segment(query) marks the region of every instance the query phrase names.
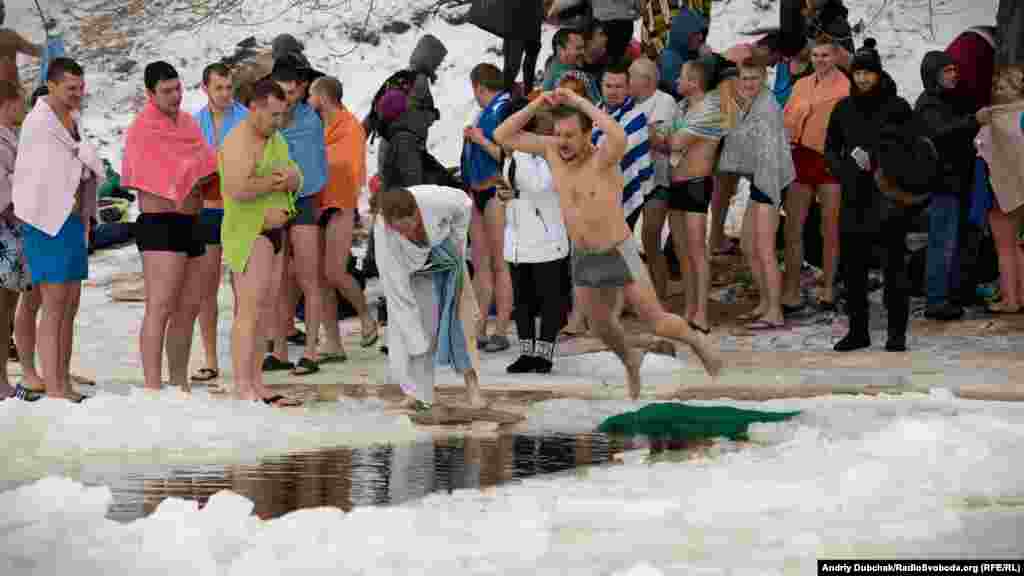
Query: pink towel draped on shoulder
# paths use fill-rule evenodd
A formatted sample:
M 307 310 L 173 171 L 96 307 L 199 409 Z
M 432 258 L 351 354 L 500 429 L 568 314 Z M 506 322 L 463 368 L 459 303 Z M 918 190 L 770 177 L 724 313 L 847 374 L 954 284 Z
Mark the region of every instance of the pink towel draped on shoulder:
M 49 105 L 47 98 L 38 98 L 36 105 L 26 117 L 21 128 L 12 185 L 12 198 L 17 218 L 55 237 L 75 206 L 75 195 L 84 180 L 81 203 L 82 217 L 89 218 L 95 214 L 97 174 L 103 174 L 103 167 L 93 149 L 85 143 L 80 144 L 76 142 Z M 81 153 L 87 148 L 94 151 L 88 154 Z M 77 113 L 73 118 L 78 122 Z
M 1024 112 L 1024 101 L 995 108 L 990 125 L 983 127 L 976 140 L 979 155 L 985 160 L 989 167 L 990 181 L 1000 209 L 1008 214 L 1024 205 L 1024 133 L 1021 116 Z
M 216 173 L 217 167 L 216 153 L 203 136 L 200 126 L 190 114 L 179 110 L 176 123 L 157 108 L 150 99 L 127 131 L 121 177 L 121 186 L 140 190 L 173 201 L 179 206 L 201 180 Z

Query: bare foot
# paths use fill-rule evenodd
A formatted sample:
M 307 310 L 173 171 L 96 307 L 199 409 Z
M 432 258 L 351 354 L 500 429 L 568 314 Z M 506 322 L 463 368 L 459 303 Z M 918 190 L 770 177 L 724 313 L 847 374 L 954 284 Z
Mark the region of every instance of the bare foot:
M 639 397 L 642 385 L 640 374 L 640 370 L 644 356 L 646 351 L 641 349 L 631 349 L 628 354 L 629 357 L 626 363 L 627 381 L 630 399 L 636 401 Z
M 480 389 L 478 376 L 474 370 L 468 370 L 464 376 L 466 388 L 466 395 L 468 404 L 473 408 L 485 408 L 487 404 L 483 397 Z
M 694 330 L 694 340 L 691 344 L 691 348 L 701 361 L 707 373 L 714 379 L 718 377 L 723 366 L 723 362 L 716 352 L 712 348 L 707 337 L 697 333 Z
M 0 384 L 0 399 L 4 399 L 13 396 L 15 390 L 10 385 L 7 381 L 2 381 Z
M 415 408 L 418 402 L 415 397 L 406 395 L 403 399 L 396 407 L 402 410 L 411 410 Z

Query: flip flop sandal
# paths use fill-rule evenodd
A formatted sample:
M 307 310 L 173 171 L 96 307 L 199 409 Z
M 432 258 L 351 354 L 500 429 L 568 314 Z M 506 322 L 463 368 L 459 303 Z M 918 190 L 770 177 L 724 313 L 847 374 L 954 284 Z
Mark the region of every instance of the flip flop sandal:
M 278 394 L 267 398 L 259 399 L 266 405 L 277 407 L 299 407 L 303 405 L 302 401 L 286 397 Z
M 820 311 L 825 312 L 833 312 L 837 311 L 838 307 L 836 301 L 818 300 L 816 306 Z
M 26 387 L 19 383 L 16 387 L 12 397 L 28 402 L 35 402 L 45 397 L 46 397 L 45 391 L 36 390 Z
M 95 380 L 90 379 L 86 377 L 73 374 L 71 374 L 70 378 L 72 382 L 78 385 L 91 386 L 95 386 L 96 384 Z
M 737 321 L 742 322 L 752 322 L 760 319 L 763 314 L 759 313 L 755 313 L 753 311 L 736 316 Z
M 215 395 L 223 395 L 229 393 L 230 391 L 226 386 L 212 382 L 209 382 L 206 387 L 208 394 Z
M 986 306 L 985 311 L 990 314 L 1000 315 L 1006 315 L 1019 314 L 1022 310 L 1019 308 L 1014 309 L 1008 308 L 1004 308 L 1001 303 L 994 303 Z
M 207 382 L 215 379 L 219 377 L 219 373 L 218 369 L 205 367 L 198 370 L 190 379 L 192 382 Z
M 784 316 L 793 315 L 803 312 L 807 306 L 807 304 L 803 302 L 797 305 L 793 305 L 781 304 L 781 306 Z
M 292 375 L 301 376 L 313 374 L 319 371 L 318 363 L 314 360 L 304 357 L 303 356 L 296 364 L 293 370 L 291 371 Z
M 360 347 L 367 348 L 373 346 L 377 342 L 379 338 L 379 324 L 375 323 L 373 330 L 366 334 L 363 334 L 360 343 Z
M 76 396 L 72 395 L 67 397 L 67 400 L 75 404 L 80 404 L 84 402 L 89 396 L 80 394 Z
M 710 335 L 711 331 L 710 327 L 705 328 L 700 326 L 694 322 L 690 321 L 687 321 L 689 326 L 692 330 L 696 331 L 706 336 Z
M 342 363 L 347 361 L 347 356 L 345 352 L 336 353 L 321 354 L 316 362 L 319 365 L 338 363 Z
M 294 369 L 295 365 L 291 362 L 283 361 L 272 355 L 265 356 L 262 366 L 264 372 L 283 371 Z
M 758 319 L 750 323 L 746 327 L 746 329 L 752 331 L 768 331 L 784 329 L 786 327 L 784 322 L 776 322 Z

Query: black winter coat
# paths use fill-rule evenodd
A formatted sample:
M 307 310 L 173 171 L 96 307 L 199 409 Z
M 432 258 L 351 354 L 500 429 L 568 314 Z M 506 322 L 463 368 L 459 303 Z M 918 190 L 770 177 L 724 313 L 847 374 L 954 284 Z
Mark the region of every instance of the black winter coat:
M 879 151 L 882 131 L 906 124 L 912 120 L 913 112 L 908 102 L 898 95 L 896 84 L 888 74 L 883 71 L 879 84 L 869 93 L 859 93 L 856 84 L 851 84 L 851 95 L 837 103 L 831 115 L 827 130 L 825 149 L 825 156 L 831 172 L 840 181 L 842 198 L 840 221 L 841 230 L 845 233 L 876 233 L 880 226 L 882 196 L 876 185 L 872 172 L 861 170 L 850 153 L 859 146 L 868 153 L 872 170 L 878 166 L 880 155 Z
M 921 77 L 925 89 L 916 102 L 914 111 L 927 137 L 931 138 L 939 155 L 940 169 L 935 186 L 934 195 L 958 195 L 963 201 L 968 197 L 974 171 L 976 152 L 973 142 L 981 126 L 976 121 L 971 102 L 942 87 L 938 81 L 944 67 L 956 62 L 944 52 L 933 51 L 926 54 L 921 64 Z

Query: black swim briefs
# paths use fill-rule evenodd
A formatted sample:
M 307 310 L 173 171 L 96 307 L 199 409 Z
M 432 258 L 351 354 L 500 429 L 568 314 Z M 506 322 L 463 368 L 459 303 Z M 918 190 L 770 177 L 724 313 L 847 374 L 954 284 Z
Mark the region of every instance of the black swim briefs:
M 165 212 L 143 213 L 138 216 L 134 228 L 137 247 L 140 252 L 174 252 L 183 253 L 190 258 L 202 256 L 206 250 L 206 243 L 199 227 L 199 220 L 197 215 Z

